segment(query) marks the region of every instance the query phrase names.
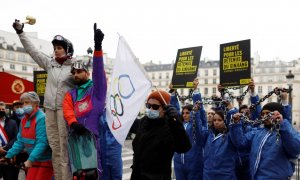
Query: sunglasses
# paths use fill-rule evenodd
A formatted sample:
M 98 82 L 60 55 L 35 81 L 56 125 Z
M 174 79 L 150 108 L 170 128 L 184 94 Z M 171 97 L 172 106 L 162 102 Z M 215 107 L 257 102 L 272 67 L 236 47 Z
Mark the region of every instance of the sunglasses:
M 151 106 L 153 110 L 158 110 L 159 109 L 161 105 L 153 104 L 146 103 L 146 108 L 151 109 Z

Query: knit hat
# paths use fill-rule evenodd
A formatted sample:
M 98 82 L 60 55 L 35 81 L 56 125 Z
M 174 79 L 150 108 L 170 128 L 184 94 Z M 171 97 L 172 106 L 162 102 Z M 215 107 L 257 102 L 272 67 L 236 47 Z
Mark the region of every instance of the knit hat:
M 163 106 L 170 103 L 170 98 L 171 98 L 168 92 L 161 90 L 157 90 L 159 91 L 155 91 L 150 94 L 147 99 L 147 101 L 150 99 L 155 99 L 159 101 Z
M 278 111 L 281 115 L 283 112 L 283 108 L 281 104 L 279 104 L 281 103 L 272 102 L 265 104 L 263 107 L 261 112 L 264 110 L 268 110 L 272 112 L 274 111 Z

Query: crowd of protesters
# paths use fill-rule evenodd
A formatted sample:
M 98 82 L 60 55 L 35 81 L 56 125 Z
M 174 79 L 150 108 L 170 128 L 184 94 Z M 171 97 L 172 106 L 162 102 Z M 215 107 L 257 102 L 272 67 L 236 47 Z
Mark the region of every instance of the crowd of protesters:
M 204 99 L 198 89 L 198 80 L 196 77 L 189 95 L 184 98 L 170 85 L 170 91 L 156 90 L 150 93 L 146 100 L 145 106 L 146 110 L 145 116 L 135 121 L 129 132 L 135 134 L 132 144 L 133 149 L 132 180 L 171 180 L 172 160 L 174 161 L 174 169 L 177 180 L 211 180 L 226 179 L 230 180 L 265 179 L 290 179 L 295 170 L 295 161 L 300 153 L 300 134 L 292 128 L 291 106 L 287 102 L 288 92 L 279 88 L 274 89 L 274 93 L 281 97 L 281 102 L 270 102 L 261 107 L 261 100 L 255 91 L 255 83 L 251 79 L 247 89 L 250 94 L 250 105 L 243 103 L 243 97 L 233 97 L 222 85 L 218 85 L 220 97 L 214 95 L 210 100 Z M 54 50 L 53 58 L 49 59 L 35 48 L 23 30 L 25 25 L 17 20 L 12 24 L 24 47 L 36 63 L 48 73 L 44 105 L 45 114 L 41 108 L 39 96 L 34 92 L 24 92 L 12 105 L 12 116 L 8 116 L 5 102 L 0 102 L 0 177 L 6 180 L 17 180 L 20 169 L 25 168 L 27 180 L 53 179 L 58 180 L 73 180 L 68 150 L 68 132 L 75 132 L 79 137 L 87 130 L 93 134 L 97 151 L 97 179 L 112 180 L 122 180 L 122 171 L 121 146 L 116 140 L 108 128 L 105 115 L 106 81 L 103 60 L 102 43 L 104 36 L 103 32 L 94 23 L 94 44 L 93 69 L 92 80 L 90 79 L 89 64 L 71 59 L 74 52 L 72 42 L 60 35 L 55 36 L 52 42 Z M 206 110 L 204 104 L 212 104 L 212 108 Z M 239 106 L 234 108 L 234 98 L 238 101 Z

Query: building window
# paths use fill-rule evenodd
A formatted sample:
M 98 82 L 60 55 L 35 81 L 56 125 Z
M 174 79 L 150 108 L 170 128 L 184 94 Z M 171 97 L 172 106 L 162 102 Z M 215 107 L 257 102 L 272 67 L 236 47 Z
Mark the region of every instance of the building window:
M 208 76 L 208 70 L 206 68 L 205 72 L 205 76 Z
M 278 78 L 278 82 L 284 82 L 284 77 L 283 76 L 279 76 Z
M 10 69 L 14 69 L 13 70 L 15 69 L 15 64 L 10 64 Z
M 217 70 L 215 69 L 213 69 L 213 75 L 216 76 L 217 74 Z
M 204 94 L 207 95 L 208 95 L 208 88 L 204 88 Z
M 268 80 L 269 83 L 274 81 L 272 79 L 270 76 Z
M 280 72 L 283 73 L 289 72 L 287 70 L 287 69 L 288 68 L 280 68 Z
M 258 93 L 261 94 L 262 94 L 262 86 L 258 86 Z
M 0 51 L 0 58 L 3 58 L 4 57 L 4 53 L 1 49 Z
M 161 86 L 161 81 L 157 82 L 159 83 L 159 86 Z
M 208 79 L 205 79 L 205 84 L 208 84 Z
M 22 71 L 27 71 L 27 66 L 22 66 Z
M 214 95 L 215 93 L 216 95 L 216 88 L 215 87 L 212 89 Z
M 162 73 L 159 73 L 159 79 L 162 79 Z
M 183 93 L 183 89 L 180 89 L 180 95 L 183 95 L 184 91 Z
M 268 86 L 268 92 L 271 92 L 273 90 L 272 87 L 273 86 Z
M 7 52 L 6 57 L 7 59 L 11 60 L 15 60 L 15 54 L 11 52 Z
M 26 62 L 26 58 L 25 54 L 19 54 L 18 57 L 18 61 L 22 62 Z
M 166 78 L 169 79 L 169 72 L 166 72 Z
M 240 95 L 244 92 L 242 87 L 241 89 L 240 87 L 239 91 Z
M 213 84 L 216 84 L 216 79 L 213 79 Z
M 156 79 L 155 78 L 155 74 L 153 72 L 152 74 L 152 80 Z
M 39 69 L 37 67 L 33 67 L 33 71 L 37 71 Z
M 28 54 L 28 56 L 27 60 L 28 58 L 30 63 L 35 63 L 35 62 Z

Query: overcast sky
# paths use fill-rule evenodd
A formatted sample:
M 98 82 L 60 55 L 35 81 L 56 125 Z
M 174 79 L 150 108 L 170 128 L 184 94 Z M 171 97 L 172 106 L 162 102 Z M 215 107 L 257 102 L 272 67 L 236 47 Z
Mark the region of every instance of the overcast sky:
M 262 61 L 280 59 L 288 61 L 300 58 L 300 0 L 294 0 L 179 0 L 153 0 L 149 1 L 141 0 L 78 0 L 74 1 L 68 0 L 5 0 L 1 3 L 0 30 L 15 32 L 11 26 L 15 18 L 22 20 L 28 15 L 36 17 L 37 22 L 34 26 L 26 25 L 23 31 L 37 31 L 39 38 L 51 41 L 54 35 L 60 34 L 71 40 L 75 49 L 75 54 L 80 55 L 85 54 L 88 47 L 93 45 L 93 23 L 96 21 L 105 34 L 103 48 L 109 57 L 115 58 L 118 41 L 118 33 L 124 36 L 133 51 L 143 64 L 151 60 L 155 62 L 170 63 L 176 59 L 177 49 L 198 46 L 203 46 L 201 59 L 207 58 L 211 60 L 218 60 L 220 44 L 247 39 L 251 39 L 251 56 L 258 52 Z

